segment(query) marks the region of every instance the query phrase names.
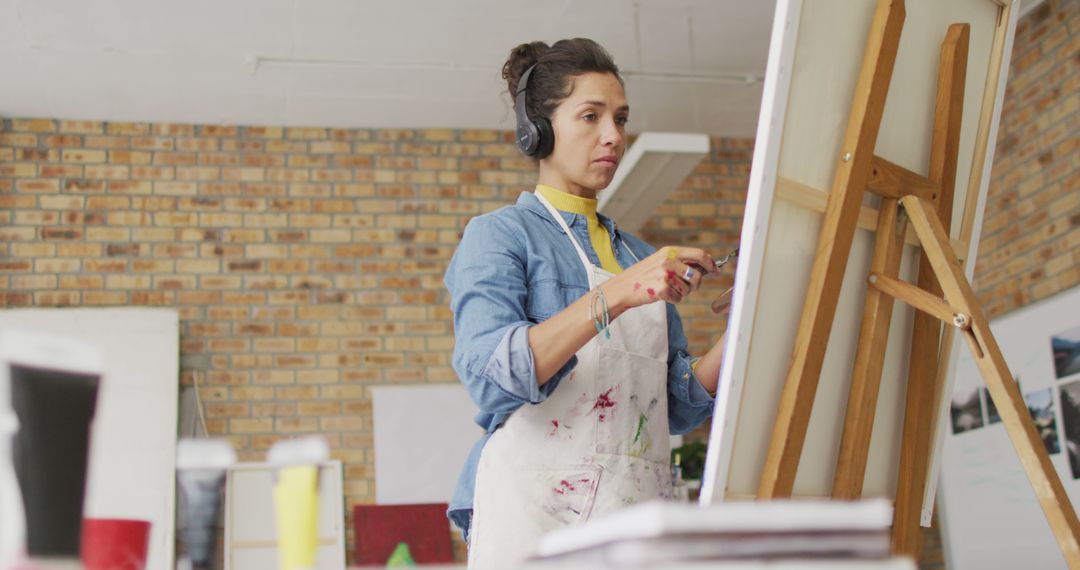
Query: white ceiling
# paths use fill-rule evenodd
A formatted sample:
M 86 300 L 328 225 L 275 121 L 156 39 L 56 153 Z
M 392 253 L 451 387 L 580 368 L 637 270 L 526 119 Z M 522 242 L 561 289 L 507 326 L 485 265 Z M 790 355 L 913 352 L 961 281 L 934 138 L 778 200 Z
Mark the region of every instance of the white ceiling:
M 526 41 L 582 36 L 593 38 L 606 47 L 624 72 L 632 112 L 629 130 L 698 132 L 731 136 L 754 136 L 771 26 L 773 3 L 761 0 L 168 0 L 0 0 L 0 116 L 127 121 L 376 128 L 511 128 L 513 116 L 499 71 L 511 47 Z

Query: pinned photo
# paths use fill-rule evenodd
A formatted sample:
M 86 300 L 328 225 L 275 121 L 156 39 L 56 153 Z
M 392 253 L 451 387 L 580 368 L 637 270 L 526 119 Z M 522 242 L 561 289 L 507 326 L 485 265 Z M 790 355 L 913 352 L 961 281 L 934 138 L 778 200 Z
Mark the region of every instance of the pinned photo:
M 958 389 L 954 392 L 950 407 L 950 411 L 953 434 L 957 434 L 983 427 L 983 420 L 980 395 L 978 386 L 968 389 Z
M 1061 379 L 1076 374 L 1080 374 L 1080 327 L 1076 327 L 1053 335 L 1050 338 L 1056 379 Z
M 1027 407 L 1037 431 L 1045 446 L 1048 454 L 1055 454 L 1060 452 L 1060 447 L 1054 407 L 1052 388 L 1047 388 L 1029 393 L 1024 396 Z
M 1060 386 L 1060 401 L 1065 439 L 1065 447 L 1067 452 L 1072 475 L 1074 479 L 1080 478 L 1080 381 L 1065 384 Z

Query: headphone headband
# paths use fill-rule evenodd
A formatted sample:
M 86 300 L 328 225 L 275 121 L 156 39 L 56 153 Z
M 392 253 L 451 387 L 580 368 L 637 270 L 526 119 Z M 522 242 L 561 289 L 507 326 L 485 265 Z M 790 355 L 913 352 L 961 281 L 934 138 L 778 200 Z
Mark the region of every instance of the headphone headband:
M 539 63 L 534 63 L 523 73 L 519 81 L 517 89 L 516 96 L 522 95 L 525 91 L 527 87 L 527 83 L 529 78 L 531 74 L 538 64 Z

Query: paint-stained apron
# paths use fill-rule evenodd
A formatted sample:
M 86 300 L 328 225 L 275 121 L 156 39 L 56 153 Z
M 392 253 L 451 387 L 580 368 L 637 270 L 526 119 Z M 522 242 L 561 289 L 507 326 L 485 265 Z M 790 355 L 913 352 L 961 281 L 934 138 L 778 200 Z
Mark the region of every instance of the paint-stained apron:
M 667 415 L 667 365 L 668 347 L 666 303 L 655 302 L 626 311 L 609 325 L 610 339 L 599 333 L 576 353 L 577 365 L 541 404 L 520 406 L 484 445 L 477 470 L 468 561 L 470 568 L 503 568 L 520 562 L 533 552 L 542 535 L 550 530 L 579 523 L 630 504 L 659 497 L 671 498 L 669 425 Z M 590 291 L 613 275 L 593 265 L 557 210 L 543 196 L 536 194 L 574 245 L 588 275 Z

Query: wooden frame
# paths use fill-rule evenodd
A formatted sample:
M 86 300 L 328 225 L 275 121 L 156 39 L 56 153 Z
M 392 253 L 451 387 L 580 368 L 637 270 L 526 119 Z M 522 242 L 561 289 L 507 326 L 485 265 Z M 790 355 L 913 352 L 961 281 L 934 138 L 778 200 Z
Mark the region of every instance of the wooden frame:
M 769 227 L 778 199 L 788 208 L 806 208 L 823 213 L 829 193 L 814 188 L 814 182 L 788 177 L 781 172 L 781 151 L 786 112 L 795 112 L 787 101 L 795 73 L 798 37 L 802 16 L 802 2 L 797 0 L 778 1 L 751 180 L 751 198 L 747 201 L 739 271 L 735 277 L 735 302 L 729 324 L 729 333 L 702 493 L 703 503 L 755 493 L 745 488 L 746 473 L 736 482 L 734 471 L 754 472 L 753 452 L 746 449 L 768 445 L 758 436 L 737 436 L 742 430 L 740 411 L 747 408 L 760 408 L 761 395 L 745 393 L 754 338 L 755 321 L 771 316 L 767 304 L 761 304 L 760 289 L 768 286 L 763 259 L 769 242 Z M 977 114 L 977 120 L 968 120 L 966 130 L 974 130 L 974 147 L 958 149 L 971 160 L 958 165 L 968 178 L 961 183 L 958 212 L 959 239 L 952 242 L 961 259 L 973 259 L 977 246 L 977 226 L 981 219 L 994 141 L 1018 7 L 1013 2 L 985 1 L 995 18 L 976 29 L 983 41 L 992 38 L 987 63 L 979 59 L 972 69 L 986 73 L 977 105 L 969 105 Z M 848 162 L 841 159 L 863 135 L 850 133 L 837 155 L 834 193 L 853 177 L 863 178 L 863 186 L 890 196 L 879 209 L 891 209 L 901 186 L 924 199 L 934 199 L 941 183 L 917 175 L 901 161 L 892 162 L 856 149 Z M 936 459 L 931 452 L 942 437 L 934 431 L 934 422 L 924 419 L 912 425 L 922 425 L 921 444 L 907 451 L 905 472 L 922 472 L 920 484 L 904 479 L 905 494 L 922 492 L 922 507 L 914 517 L 929 525 L 936 479 Z M 945 329 L 940 366 L 926 367 L 921 376 L 930 388 L 912 394 L 928 411 L 944 410 L 945 385 L 956 359 L 950 354 L 950 329 Z M 763 497 L 780 497 L 787 493 L 829 495 L 829 489 L 798 490 L 790 461 L 779 456 L 767 460 L 759 494 Z M 826 224 L 842 218 L 863 228 L 877 228 L 877 218 L 890 218 L 868 204 L 847 205 L 847 212 L 825 213 Z M 889 270 L 898 259 L 892 259 L 876 268 L 880 285 L 869 291 L 906 289 Z M 793 388 L 782 405 L 789 410 L 819 387 L 808 384 Z M 774 431 L 773 441 L 777 446 L 795 448 L 797 443 L 786 440 L 794 424 Z M 941 329 L 935 317 L 926 317 L 919 330 Z M 945 307 L 922 296 L 922 305 L 943 313 Z M 817 339 L 830 328 L 818 322 L 819 334 L 804 336 Z M 905 231 L 905 243 L 915 242 L 913 230 Z M 814 368 L 800 361 L 801 356 L 795 351 L 796 366 Z M 873 371 L 875 363 L 867 360 L 861 366 Z M 774 382 L 773 378 L 763 379 L 755 375 L 753 382 Z M 829 263 L 815 271 L 829 273 Z M 812 4 L 814 10 L 822 9 L 822 4 Z M 871 493 L 882 493 L 880 484 Z M 912 266 L 903 270 L 914 274 Z M 784 401 L 779 395 L 772 401 Z

